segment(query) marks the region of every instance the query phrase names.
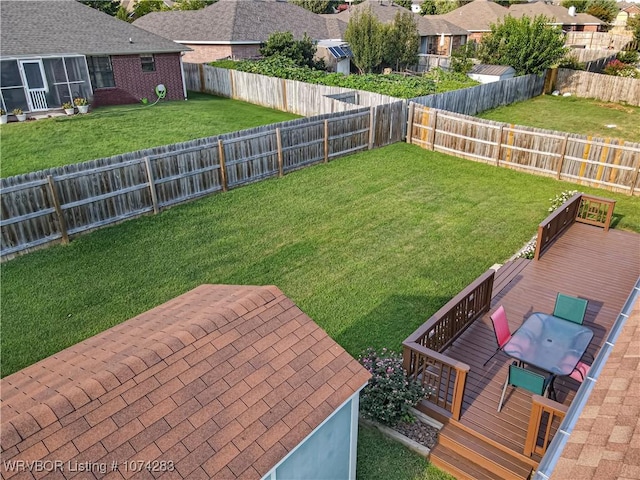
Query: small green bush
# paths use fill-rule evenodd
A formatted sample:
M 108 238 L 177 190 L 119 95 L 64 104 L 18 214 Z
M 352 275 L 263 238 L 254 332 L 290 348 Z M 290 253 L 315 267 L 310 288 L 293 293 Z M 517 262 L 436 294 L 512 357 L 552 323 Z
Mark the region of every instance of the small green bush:
M 374 348 L 368 348 L 360 358 L 360 362 L 372 375 L 368 385 L 362 390 L 360 398 L 360 411 L 363 416 L 392 427 L 401 421 L 412 421 L 413 417 L 408 410 L 415 405 L 419 400 L 433 393 L 433 388 L 425 388 L 418 382 L 408 377 L 402 365 L 402 357 L 398 354 L 383 348 L 379 354 Z
M 620 51 L 616 56 L 617 59 L 623 63 L 628 64 L 635 64 L 638 62 L 639 58 L 639 53 L 636 51 Z
M 577 190 L 567 190 L 569 191 L 564 191 L 557 195 L 553 198 L 549 199 L 551 201 L 551 205 L 548 209 L 548 212 L 553 212 L 578 192 Z

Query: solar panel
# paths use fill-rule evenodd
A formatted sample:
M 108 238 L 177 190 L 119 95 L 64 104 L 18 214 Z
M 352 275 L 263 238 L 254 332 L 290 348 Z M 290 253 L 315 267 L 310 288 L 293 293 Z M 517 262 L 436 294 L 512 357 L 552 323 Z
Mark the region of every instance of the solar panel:
M 344 45 L 341 47 L 346 56 L 349 57 L 353 57 L 353 54 L 349 46 L 345 45 Z
M 338 48 L 340 47 L 330 47 L 328 48 L 330 52 L 334 57 L 335 58 L 340 58 L 344 55 L 340 54 L 343 52 Z

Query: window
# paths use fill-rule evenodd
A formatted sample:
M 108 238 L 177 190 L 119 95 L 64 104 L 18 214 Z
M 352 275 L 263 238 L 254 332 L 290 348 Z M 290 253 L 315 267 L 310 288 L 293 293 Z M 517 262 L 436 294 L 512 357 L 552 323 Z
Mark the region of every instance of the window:
M 155 59 L 153 55 L 142 55 L 140 56 L 141 60 L 142 71 L 145 72 L 153 72 L 156 70 L 155 63 Z
M 86 58 L 92 85 L 94 89 L 114 87 L 115 84 L 111 60 L 109 56 L 95 56 Z

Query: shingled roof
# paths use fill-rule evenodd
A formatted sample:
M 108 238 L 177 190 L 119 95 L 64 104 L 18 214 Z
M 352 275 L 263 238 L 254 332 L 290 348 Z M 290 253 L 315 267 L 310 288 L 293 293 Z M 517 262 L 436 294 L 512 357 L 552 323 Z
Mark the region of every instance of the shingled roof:
M 523 4 L 515 4 L 510 6 L 508 10 L 509 14 L 515 18 L 519 18 L 526 16 L 533 18 L 539 15 L 543 15 L 553 20 L 553 23 L 559 25 L 604 25 L 606 24 L 596 17 L 585 13 L 579 13 L 574 16 L 570 15 L 568 9 L 559 5 L 547 4 L 540 1 Z
M 289 31 L 297 38 L 302 38 L 305 33 L 314 40 L 331 39 L 341 39 L 347 24 L 342 24 L 335 18 L 327 20 L 322 16 L 291 3 L 271 0 L 220 0 L 202 10 L 194 11 L 153 12 L 142 17 L 134 22 L 134 25 L 149 31 L 182 43 L 199 42 L 253 42 L 258 43 L 266 41 L 272 33 Z
M 167 39 L 138 28 L 74 0 L 1 0 L 0 5 L 0 56 L 63 54 L 103 55 L 182 52 L 190 49 Z
M 6 460 L 41 460 L 112 465 L 112 462 L 163 460 L 175 462 L 174 478 L 238 477 L 259 479 L 368 381 L 371 375 L 276 287 L 204 285 L 1 380 L 1 442 L 3 479 L 18 472 L 6 470 Z
M 409 13 L 414 17 L 418 31 L 421 36 L 434 36 L 443 34 L 448 35 L 467 35 L 469 32 L 463 28 L 449 22 L 445 19 L 438 16 L 429 16 L 423 17 L 411 11 L 388 0 L 381 2 L 377 0 L 365 0 L 365 1 L 337 14 L 328 14 L 322 16 L 329 17 L 338 17 L 347 24 L 352 15 L 356 12 L 361 12 L 366 9 L 371 9 L 372 14 L 382 23 L 392 23 L 395 19 L 397 13 Z
M 490 25 L 495 23 L 507 14 L 508 9 L 490 0 L 475 0 L 445 14 L 441 15 L 429 16 L 429 18 L 440 18 L 454 24 L 471 32 L 488 32 L 491 30 Z

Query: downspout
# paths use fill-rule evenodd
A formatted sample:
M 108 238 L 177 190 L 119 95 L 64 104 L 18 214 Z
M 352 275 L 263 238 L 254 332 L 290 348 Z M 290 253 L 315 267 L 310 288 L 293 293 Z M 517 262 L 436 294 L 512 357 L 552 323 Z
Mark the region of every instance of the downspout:
M 182 79 L 183 89 L 183 97 L 186 101 L 187 99 L 187 93 L 185 77 L 183 62 L 182 57 L 185 54 L 181 52 L 180 55 L 180 63 Z

